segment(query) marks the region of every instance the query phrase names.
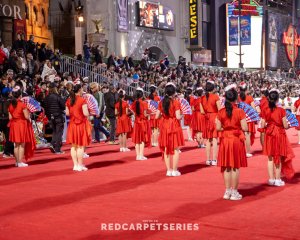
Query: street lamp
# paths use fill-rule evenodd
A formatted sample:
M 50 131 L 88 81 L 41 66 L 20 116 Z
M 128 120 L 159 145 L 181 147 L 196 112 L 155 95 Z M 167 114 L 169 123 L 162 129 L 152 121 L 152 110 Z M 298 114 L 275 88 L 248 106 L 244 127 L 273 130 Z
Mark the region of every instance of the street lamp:
M 81 24 L 84 20 L 84 17 L 83 16 L 80 16 L 79 15 L 78 20 Z

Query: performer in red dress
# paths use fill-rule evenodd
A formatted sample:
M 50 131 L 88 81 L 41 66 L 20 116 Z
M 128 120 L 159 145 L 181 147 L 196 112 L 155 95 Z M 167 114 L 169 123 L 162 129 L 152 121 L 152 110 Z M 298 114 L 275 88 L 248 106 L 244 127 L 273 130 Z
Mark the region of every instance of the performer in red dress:
M 270 90 L 268 99 L 269 101 L 269 108 L 264 111 L 262 115 L 262 127 L 265 127 L 265 140 L 263 152 L 264 155 L 268 156 L 268 161 L 269 185 L 280 186 L 284 186 L 285 182 L 281 180 L 281 174 L 288 178 L 293 177 L 294 171 L 292 165 L 292 160 L 295 156 L 292 149 L 286 134 L 285 128 L 286 129 L 288 128 L 288 124 L 286 118 L 286 111 L 282 108 L 277 106 L 279 98 L 279 90 L 275 89 Z
M 155 114 L 150 114 L 150 127 L 152 131 L 152 135 L 151 140 L 152 146 L 154 146 L 154 147 L 158 146 L 158 142 L 159 128 L 159 122 L 156 118 L 155 120 Z M 150 100 L 155 101 L 158 103 L 160 102 L 160 98 L 157 93 L 156 88 L 156 86 L 152 85 L 150 88 L 150 94 L 148 98 Z
M 192 115 L 187 114 L 185 115 L 184 116 L 184 124 L 187 128 L 188 141 L 193 141 L 192 132 L 191 121 L 192 123 Z M 192 106 L 195 99 L 194 98 L 192 95 L 192 90 L 191 88 L 187 88 L 185 92 L 184 97 L 186 99 L 190 105 L 191 106 Z
M 233 200 L 241 200 L 242 196 L 237 192 L 239 181 L 239 168 L 243 167 L 247 167 L 247 161 L 245 147 L 245 140 L 244 131 L 248 131 L 245 112 L 237 107 L 236 103 L 238 96 L 235 83 L 225 88 L 225 108 L 220 110 L 217 116 L 216 123 L 216 127 L 218 131 L 221 131 L 220 143 L 218 157 L 218 166 L 220 166 L 222 171 L 224 175 L 224 180 L 226 189 L 223 198 Z
M 127 152 L 131 150 L 127 147 L 127 134 L 131 133 L 132 129 L 131 120 L 129 116 L 128 115 L 129 111 L 129 107 L 128 102 L 124 101 L 125 95 L 125 91 L 121 89 L 118 92 L 119 100 L 115 105 L 115 114 L 117 117 L 117 122 L 116 133 L 118 136 L 120 144 L 120 152 Z
M 15 86 L 12 92 L 13 99 L 8 109 L 9 115 L 9 122 L 8 126 L 10 129 L 9 140 L 15 144 L 14 151 L 16 162 L 16 167 L 26 167 L 29 165 L 22 162 L 24 156 L 26 161 L 33 156 L 36 145 L 35 139 L 31 123 L 30 114 L 25 104 L 21 100 L 22 94 L 20 86 Z
M 298 133 L 298 144 L 300 144 L 300 97 L 299 95 L 299 99 L 294 103 L 294 107 L 293 111 L 296 113 L 296 117 L 299 123 L 299 124 L 298 128 L 297 126 L 296 129 Z
M 205 130 L 203 133 L 203 139 L 207 139 L 206 144 L 206 153 L 207 159 L 206 164 L 216 166 L 217 164 L 218 141 L 217 140 L 218 135 L 215 124 L 216 117 L 218 112 L 221 108 L 220 100 L 218 95 L 213 93 L 215 86 L 214 82 L 212 81 L 207 81 L 205 89 L 206 93 L 205 96 L 202 96 L 201 101 L 201 113 L 205 114 L 206 119 Z M 213 146 L 213 150 L 212 159 L 211 157 L 211 146 Z
M 137 88 L 136 93 L 136 99 L 133 103 L 132 105 L 132 109 L 135 115 L 135 118 L 133 130 L 132 140 L 135 144 L 136 154 L 136 160 L 147 160 L 147 159 L 144 155 L 144 148 L 145 146 L 149 146 L 151 139 L 151 130 L 148 121 L 148 116 L 147 109 L 148 111 L 148 106 L 147 102 L 143 101 L 144 93 L 143 89 L 141 88 Z
M 248 124 L 248 132 L 246 132 L 246 145 L 247 157 L 251 157 L 253 156 L 251 153 L 251 145 L 253 145 L 255 138 L 255 132 L 256 134 L 255 126 L 255 122 L 246 123 Z M 247 85 L 244 81 L 240 84 L 240 88 L 239 101 L 243 102 L 249 105 L 253 108 L 256 109 L 253 97 L 247 94 Z
M 88 119 L 89 114 L 86 99 L 82 98 L 83 90 L 81 84 L 75 84 L 73 87 L 73 91 L 70 92 L 70 97 L 66 103 L 66 115 L 70 116 L 70 120 L 67 131 L 67 143 L 71 144 L 71 154 L 74 165 L 73 170 L 76 171 L 84 171 L 88 170 L 83 163 L 83 159 L 84 151 L 85 147 L 89 145 L 91 141 L 91 127 L 90 123 Z
M 268 97 L 269 91 L 265 88 L 261 90 L 263 95 L 260 101 L 260 116 L 262 116 L 262 114 L 267 108 L 268 110 Z M 258 128 L 258 130 L 260 133 L 260 140 L 262 147 L 264 144 L 265 132 L 263 128 L 261 128 L 261 121 Z
M 193 111 L 191 123 L 191 127 L 193 131 L 193 138 L 196 136 L 197 141 L 200 148 L 202 147 L 204 148 L 205 147 L 203 137 L 203 133 L 205 130 L 206 120 L 205 115 L 201 113 L 201 106 L 203 91 L 202 87 L 198 88 L 197 87 L 195 95 L 197 96 L 197 99 L 194 100 L 191 106 Z
M 156 115 L 156 119 L 162 117 L 161 122 L 161 129 L 159 137 L 159 145 L 160 149 L 164 156 L 165 163 L 167 168 L 166 176 L 179 176 L 182 174 L 176 169 L 178 168 L 179 154 L 179 147 L 184 145 L 184 139 L 182 129 L 180 123 L 182 117 L 180 114 L 180 105 L 179 101 L 174 98 L 176 91 L 176 86 L 172 83 L 167 83 L 165 90 L 165 96 L 163 100 L 159 105 L 159 110 Z M 173 159 L 173 164 L 171 169 L 171 156 Z

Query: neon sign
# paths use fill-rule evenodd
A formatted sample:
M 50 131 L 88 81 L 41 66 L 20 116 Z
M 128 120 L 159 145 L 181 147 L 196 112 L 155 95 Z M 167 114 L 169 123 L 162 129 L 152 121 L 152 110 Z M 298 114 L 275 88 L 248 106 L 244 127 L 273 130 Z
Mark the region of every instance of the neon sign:
M 198 45 L 198 39 L 199 41 L 198 34 L 198 4 L 197 0 L 189 0 L 189 6 L 190 24 L 190 45 Z
M 262 16 L 263 14 L 263 8 L 253 0 L 241 0 L 241 15 L 244 16 Z M 240 1 L 236 0 L 229 4 L 228 5 L 228 16 L 238 16 L 240 15 L 239 6 L 239 2 Z
M 298 35 L 297 30 L 291 25 L 290 24 L 286 32 L 283 33 L 283 37 L 282 42 L 285 46 L 286 44 L 286 51 L 288 58 L 290 62 L 294 62 L 297 58 L 298 54 L 298 47 L 300 47 L 300 35 Z

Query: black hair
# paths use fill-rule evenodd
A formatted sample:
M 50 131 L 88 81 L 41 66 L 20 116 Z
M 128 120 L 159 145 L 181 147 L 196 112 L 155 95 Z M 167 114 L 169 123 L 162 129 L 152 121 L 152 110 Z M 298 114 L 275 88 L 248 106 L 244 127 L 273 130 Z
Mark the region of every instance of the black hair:
M 188 102 L 189 104 L 190 102 L 190 96 L 192 92 L 193 91 L 189 88 L 187 89 L 186 90 L 184 96 L 184 97 Z
M 195 91 L 195 95 L 199 97 L 201 97 L 203 94 L 203 89 L 199 89 Z
M 268 97 L 269 93 L 269 91 L 268 90 L 265 90 L 263 91 L 262 92 L 265 97 Z
M 272 110 L 270 111 L 274 111 L 275 107 L 276 109 L 276 104 L 279 98 L 279 93 L 275 91 L 271 91 L 273 92 L 270 92 L 268 97 L 269 103 L 269 108 Z
M 119 98 L 119 116 L 122 116 L 123 112 L 122 105 L 122 100 L 123 100 L 125 96 L 123 92 L 124 91 L 120 91 L 118 96 Z
M 236 101 L 238 97 L 238 92 L 237 94 L 236 88 L 235 90 L 234 88 L 230 90 L 225 92 L 225 106 L 226 112 L 228 117 L 230 118 L 232 117 L 232 113 L 233 109 L 232 103 Z
M 246 100 L 246 88 L 240 88 L 240 94 L 239 95 L 241 100 L 244 101 Z
M 15 91 L 12 92 L 12 95 L 13 97 L 11 101 L 13 107 L 16 108 L 17 104 L 17 100 L 22 94 L 22 92 L 20 88 L 19 90 Z
M 169 85 L 165 87 L 165 96 L 162 103 L 164 113 L 168 116 L 169 116 L 169 110 L 171 101 L 171 97 L 176 93 L 176 89 L 173 85 Z
M 141 114 L 140 103 L 139 98 L 140 100 L 143 96 L 143 91 L 139 90 L 137 90 L 136 93 L 136 114 L 139 116 Z
M 206 93 L 205 96 L 206 94 L 206 98 L 208 101 L 209 97 L 209 93 L 213 91 L 215 86 L 213 86 L 215 85 L 209 82 L 207 82 L 206 85 L 205 89 Z
M 72 106 L 74 105 L 76 101 L 76 97 L 75 94 L 79 92 L 79 91 L 82 87 L 82 85 L 80 84 L 75 84 L 77 85 L 73 86 L 73 88 L 71 92 L 70 91 L 71 106 Z
M 151 86 L 149 90 L 150 90 L 150 92 L 149 99 L 154 100 L 154 94 L 156 90 L 156 87 L 152 86 Z

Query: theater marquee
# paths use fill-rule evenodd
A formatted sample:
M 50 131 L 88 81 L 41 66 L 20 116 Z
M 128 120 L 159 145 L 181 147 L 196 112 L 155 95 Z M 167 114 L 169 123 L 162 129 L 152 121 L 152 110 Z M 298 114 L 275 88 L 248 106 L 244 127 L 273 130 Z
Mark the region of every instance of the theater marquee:
M 198 26 L 199 28 L 198 9 L 198 0 L 189 0 L 189 15 L 190 21 L 189 25 L 190 31 L 190 45 L 193 46 L 198 46 L 199 44 L 199 33 Z

